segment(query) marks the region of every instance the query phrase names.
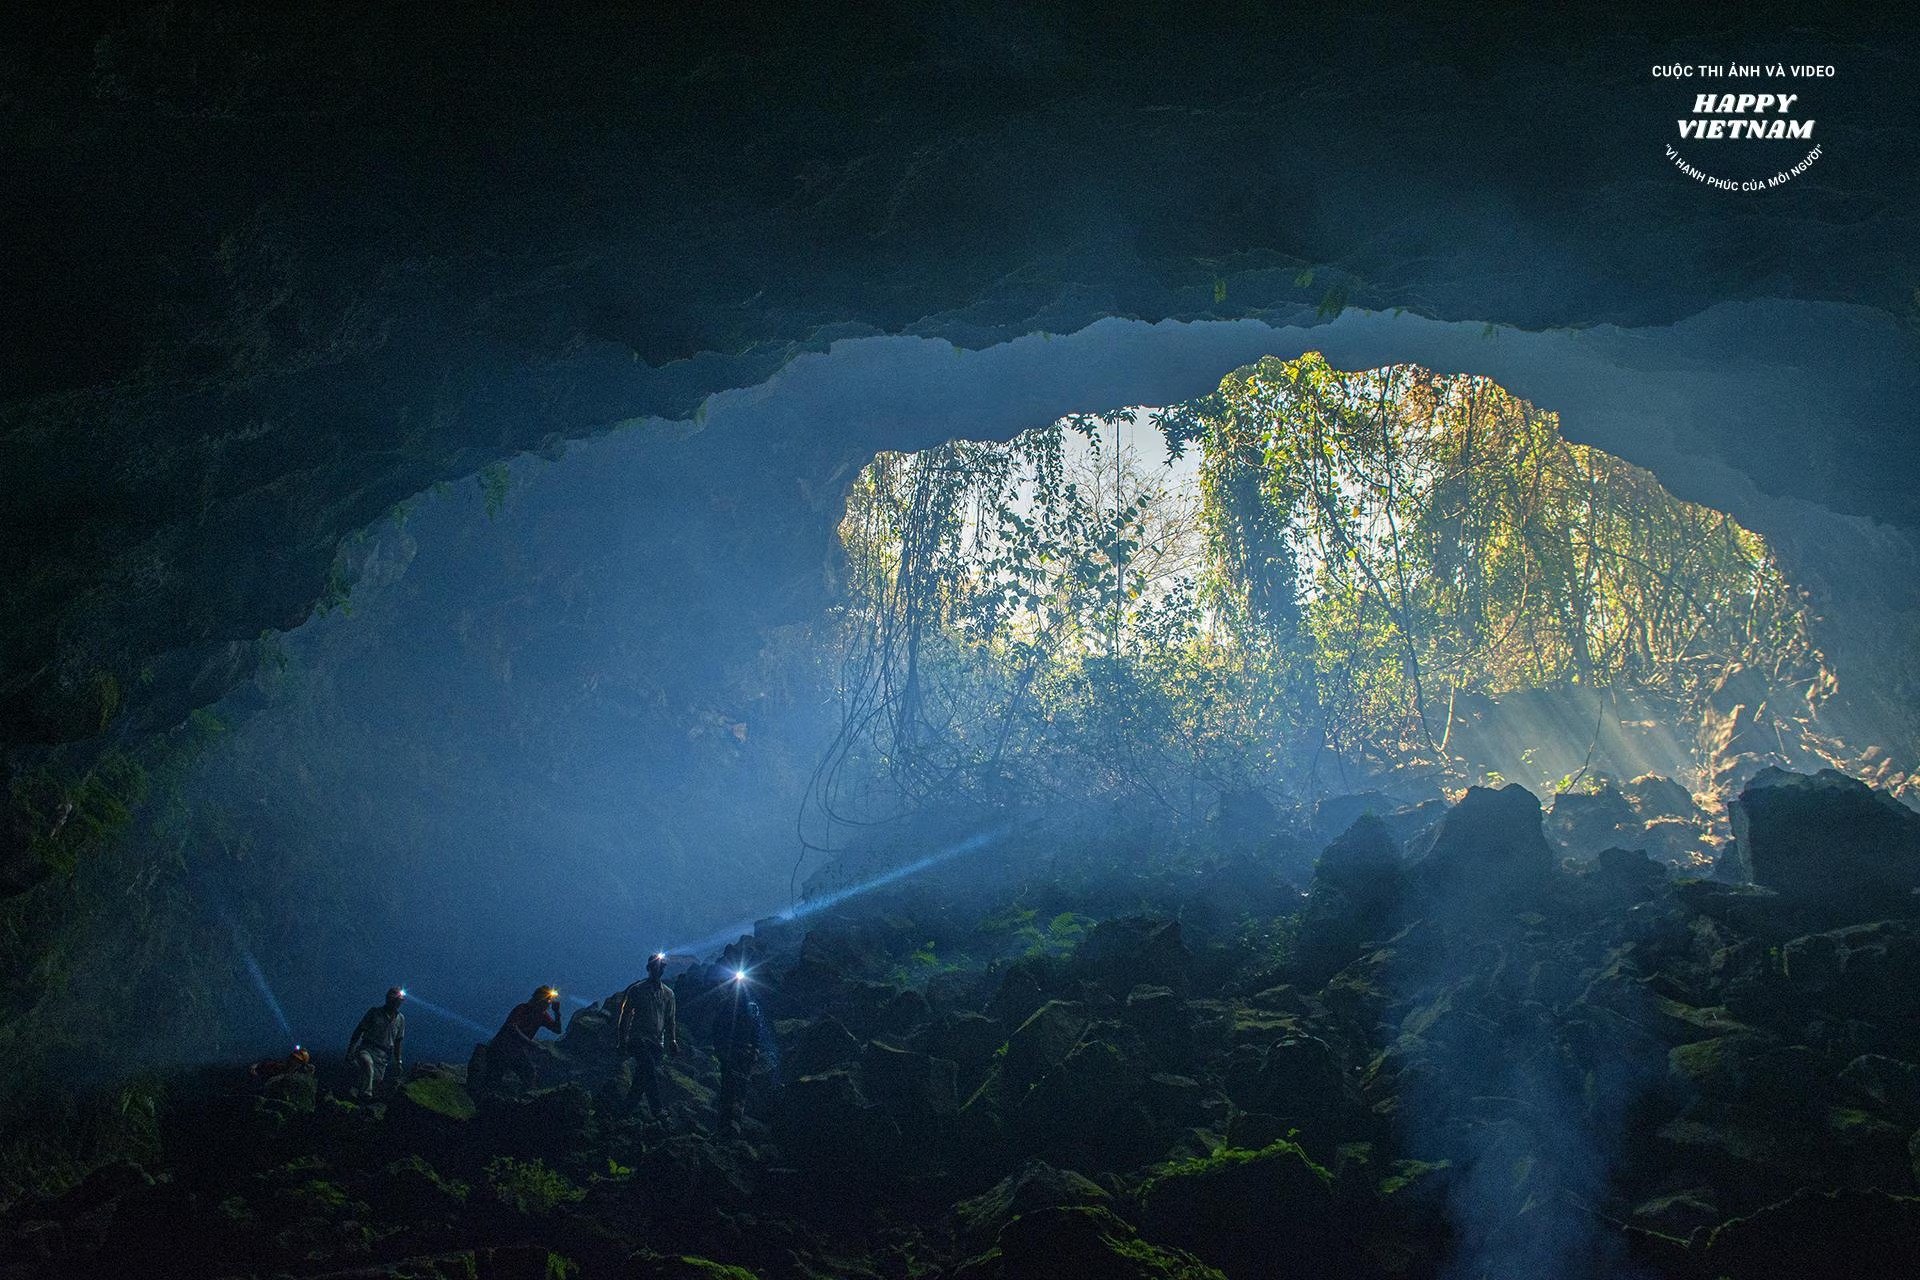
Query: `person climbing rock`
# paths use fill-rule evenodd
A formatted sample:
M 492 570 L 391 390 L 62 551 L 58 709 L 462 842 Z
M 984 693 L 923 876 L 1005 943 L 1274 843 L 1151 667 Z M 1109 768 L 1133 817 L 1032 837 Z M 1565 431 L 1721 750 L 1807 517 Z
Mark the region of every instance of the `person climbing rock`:
M 310 1053 L 297 1044 L 290 1054 L 283 1058 L 272 1058 L 254 1062 L 249 1068 L 249 1073 L 253 1078 L 264 1081 L 295 1074 L 311 1074 L 314 1069 Z
M 664 1104 L 661 1093 L 660 1070 L 667 1057 L 679 1053 L 675 992 L 663 981 L 666 957 L 658 952 L 647 961 L 647 977 L 630 985 L 622 994 L 618 1031 L 621 1058 L 634 1058 L 634 1091 L 644 1094 L 655 1119 L 664 1118 Z
M 547 1029 L 558 1035 L 561 1031 L 561 1022 L 557 1012 L 558 991 L 550 986 L 537 987 L 528 1000 L 514 1007 L 489 1045 L 486 1057 L 488 1083 L 497 1082 L 503 1069 L 512 1071 L 529 1091 L 537 1086 L 538 1064 L 535 1041 L 540 1030 Z
M 760 1011 L 751 990 L 751 978 L 743 962 L 737 956 L 726 970 L 720 999 L 716 1003 L 711 1030 L 712 1042 L 720 1064 L 721 1076 L 716 1108 L 720 1131 L 727 1135 L 738 1135 L 744 1113 L 747 1087 L 760 1056 Z
M 403 989 L 394 986 L 387 992 L 385 1002 L 368 1010 L 356 1027 L 347 1047 L 346 1057 L 349 1068 L 355 1072 L 352 1097 L 370 1101 L 379 1082 L 390 1077 L 397 1078 L 404 1067 L 405 1019 L 401 1009 L 406 997 Z

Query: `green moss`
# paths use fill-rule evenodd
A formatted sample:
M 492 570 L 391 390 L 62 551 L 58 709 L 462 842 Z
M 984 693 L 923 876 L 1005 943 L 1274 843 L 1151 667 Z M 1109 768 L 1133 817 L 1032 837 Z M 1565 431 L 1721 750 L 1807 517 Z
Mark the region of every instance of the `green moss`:
M 742 1268 L 691 1255 L 672 1256 L 647 1253 L 634 1258 L 630 1264 L 630 1274 L 637 1280 L 758 1280 L 752 1272 Z
M 1146 1280 L 1223 1280 L 1222 1273 L 1187 1255 L 1159 1248 L 1138 1238 L 1125 1239 L 1104 1237 L 1108 1249 L 1118 1258 L 1132 1265 L 1125 1273 Z
M 470 1250 L 461 1253 L 433 1258 L 409 1260 L 396 1266 L 391 1274 L 394 1280 L 478 1280 L 480 1273 L 478 1256 Z
M 393 1192 L 406 1199 L 411 1207 L 443 1199 L 453 1204 L 465 1203 L 471 1191 L 470 1185 L 460 1179 L 443 1177 L 428 1161 L 416 1154 L 388 1165 L 386 1170 Z
M 432 1113 L 456 1121 L 472 1120 L 477 1113 L 476 1105 L 468 1092 L 460 1082 L 449 1076 L 428 1076 L 407 1082 L 400 1091 L 410 1103 Z
M 344 1190 L 336 1184 L 322 1179 L 311 1179 L 297 1188 L 301 1198 L 316 1207 L 331 1210 L 339 1210 L 348 1207 L 350 1199 Z
M 499 1202 L 522 1214 L 537 1215 L 549 1213 L 564 1204 L 575 1203 L 585 1198 L 586 1192 L 539 1159 L 519 1160 L 509 1157 L 498 1157 L 487 1163 L 486 1173 L 494 1195 Z
M 1168 1162 L 1157 1167 L 1153 1176 L 1143 1185 L 1142 1194 L 1150 1194 L 1153 1188 L 1171 1179 L 1209 1176 L 1257 1163 L 1295 1156 L 1321 1183 L 1331 1186 L 1332 1173 L 1316 1163 L 1295 1143 L 1282 1139 L 1258 1150 L 1228 1147 L 1217 1148 L 1207 1156 Z
M 1399 1160 L 1394 1162 L 1395 1173 L 1380 1180 L 1378 1191 L 1383 1198 L 1399 1194 L 1429 1174 L 1449 1169 L 1452 1162 L 1444 1160 L 1435 1162 L 1416 1160 Z

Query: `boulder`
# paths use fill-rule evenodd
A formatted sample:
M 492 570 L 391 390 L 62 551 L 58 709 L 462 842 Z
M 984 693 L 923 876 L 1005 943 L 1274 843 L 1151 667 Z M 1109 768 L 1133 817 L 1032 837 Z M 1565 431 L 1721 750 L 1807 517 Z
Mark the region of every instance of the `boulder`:
M 634 1254 L 628 1260 L 625 1271 L 626 1280 L 757 1280 L 755 1273 L 747 1269 L 689 1255 L 664 1255 L 649 1250 Z
M 382 1215 L 413 1224 L 442 1223 L 451 1220 L 467 1202 L 471 1189 L 467 1182 L 442 1176 L 428 1161 L 416 1154 L 390 1164 L 366 1192 L 368 1203 Z
M 1009 1084 L 1021 1087 L 1030 1086 L 1048 1071 L 1062 1063 L 1078 1042 L 1089 1021 L 1084 1004 L 1053 1000 L 1040 1007 L 1014 1031 L 1006 1043 L 1002 1061 L 1002 1073 Z
M 1109 1115 L 1133 1102 L 1147 1082 L 1148 1066 L 1138 1034 L 1121 1024 L 1105 1023 L 1088 1028 L 1084 1037 L 1057 1066 L 1044 1074 L 1033 1085 L 1021 1103 L 1022 1122 L 1034 1131 L 1059 1130 L 1075 1135 L 1100 1128 Z
M 1078 1173 L 1060 1170 L 1042 1161 L 1032 1161 L 1018 1172 L 1002 1179 L 986 1192 L 958 1203 L 954 1211 L 963 1234 L 982 1248 L 990 1245 L 1004 1226 L 1015 1216 L 1045 1209 L 1078 1205 L 1110 1206 L 1111 1197 L 1107 1191 Z
M 1188 990 L 1190 954 L 1183 941 L 1179 921 L 1146 916 L 1135 916 L 1103 921 L 1096 925 L 1076 950 L 1071 968 L 1076 976 L 1093 983 L 1115 999 L 1122 999 L 1139 984 L 1164 986 L 1182 995 Z
M 1779 964 L 1782 989 L 1801 1009 L 1833 1019 L 1851 1018 L 1892 1028 L 1906 1036 L 1920 1034 L 1920 925 L 1910 921 L 1881 921 L 1794 938 L 1781 948 Z
M 1340 1063 L 1331 1045 L 1319 1037 L 1301 1034 L 1284 1037 L 1265 1050 L 1257 1078 L 1259 1109 L 1298 1121 L 1324 1112 L 1343 1101 L 1344 1081 Z
M 616 1006 L 612 997 L 608 1000 L 577 1010 L 569 1020 L 561 1043 L 569 1059 L 577 1063 L 611 1064 L 618 1055 Z
M 450 1074 L 421 1074 L 403 1084 L 387 1105 L 386 1121 L 392 1129 L 412 1140 L 445 1140 L 467 1129 L 478 1114 L 476 1104 L 462 1083 Z
M 1891 910 L 1914 913 L 1913 889 L 1920 888 L 1920 816 L 1889 795 L 1831 769 L 1810 776 L 1768 767 L 1755 776 L 1729 808 L 1734 838 L 1730 868 L 1735 876 L 1772 889 L 1792 899 L 1816 905 L 1828 916 L 1864 920 Z
M 1879 1108 L 1912 1125 L 1920 1122 L 1920 1067 L 1911 1062 L 1876 1054 L 1863 1054 L 1853 1059 L 1839 1074 L 1840 1083 Z
M 1015 961 L 1007 967 L 986 1010 L 986 1014 L 1006 1026 L 1018 1026 L 1045 1003 L 1056 988 L 1054 966 L 1044 957 L 1028 957 Z
M 1332 842 L 1366 816 L 1381 820 L 1399 808 L 1399 803 L 1384 793 L 1376 790 L 1357 793 L 1325 797 L 1315 803 L 1310 830 L 1321 842 Z
M 1584 881 L 1594 903 L 1604 909 L 1624 909 L 1653 898 L 1665 887 L 1669 879 L 1667 868 L 1641 851 L 1611 847 L 1600 850 L 1586 866 Z
M 1293 960 L 1301 982 L 1314 990 L 1359 954 L 1368 942 L 1391 935 L 1401 912 L 1404 883 L 1401 852 L 1385 822 L 1375 816 L 1362 816 L 1323 851 L 1316 866 L 1295 945 Z
M 1447 914 L 1515 910 L 1538 899 L 1555 876 L 1555 860 L 1543 835 L 1539 800 L 1524 787 L 1509 785 L 1496 790 L 1473 786 L 1413 851 L 1409 875 L 1419 909 Z
M 1312 1275 L 1324 1269 L 1340 1270 L 1345 1247 L 1333 1220 L 1335 1203 L 1331 1175 L 1291 1142 L 1278 1141 L 1259 1151 L 1223 1148 L 1204 1158 L 1161 1166 L 1140 1186 L 1141 1228 L 1152 1237 L 1186 1249 L 1237 1277 Z
M 1679 819 L 1689 822 L 1699 822 L 1705 818 L 1688 790 L 1681 784 L 1667 777 L 1649 773 L 1632 779 L 1622 787 L 1622 794 L 1642 822 L 1649 823 L 1664 818 Z
M 1014 1217 L 1001 1231 L 993 1250 L 962 1265 L 955 1273 L 956 1280 L 1063 1280 L 1067 1277 L 1098 1277 L 1102 1280 L 1225 1280 L 1223 1274 L 1187 1253 L 1151 1244 L 1140 1238 L 1133 1228 L 1105 1208 L 1093 1204 L 1043 1208 Z
M 578 1084 L 567 1084 L 554 1088 L 538 1089 L 524 1096 L 489 1098 L 479 1117 L 478 1126 L 482 1140 L 491 1152 L 556 1160 L 582 1152 L 590 1143 L 593 1131 L 594 1107 L 592 1094 Z
M 1546 822 L 1546 832 L 1566 854 L 1581 859 L 1591 858 L 1601 850 L 1618 845 L 1638 847 L 1644 834 L 1644 824 L 1623 795 L 1610 784 L 1590 792 L 1565 792 L 1556 796 Z
M 1185 1001 L 1169 987 L 1140 984 L 1129 992 L 1121 1015 L 1141 1036 L 1146 1052 L 1155 1062 L 1165 1065 L 1182 1065 L 1192 1057 L 1191 1017 Z
M 1280 812 L 1265 792 L 1252 788 L 1241 788 L 1223 792 L 1211 816 L 1215 837 L 1224 848 L 1245 849 L 1259 847 L 1278 833 L 1281 825 Z
M 1787 1199 L 1714 1228 L 1701 1251 L 1702 1274 L 1737 1280 L 1760 1280 L 1764 1278 L 1844 1276 L 1856 1280 L 1920 1276 L 1920 1198 L 1871 1190 L 1843 1190 L 1823 1193 L 1804 1188 Z
M 951 1115 L 958 1109 L 956 1063 L 877 1040 L 868 1043 L 861 1055 L 862 1082 L 869 1098 L 892 1113 L 903 1125 L 924 1124 L 928 1116 Z
M 786 1068 L 796 1076 L 818 1075 L 851 1063 L 860 1052 L 861 1042 L 837 1019 L 827 1015 L 797 1025 L 784 1023 L 779 1027 L 780 1038 L 784 1043 L 782 1054 Z
M 956 1063 L 962 1093 L 970 1093 L 984 1077 L 999 1046 L 1005 1042 L 1006 1036 L 1000 1023 L 979 1013 L 960 1012 L 946 1015 L 922 1028 L 910 1041 L 913 1047 L 934 1057 L 943 1058 Z
M 784 1092 L 777 1117 L 779 1131 L 788 1150 L 804 1163 L 840 1167 L 857 1167 L 872 1161 L 877 1154 L 891 1153 L 899 1146 L 900 1128 L 885 1109 L 869 1097 L 855 1075 L 844 1068 L 817 1075 L 804 1076 L 792 1081 Z

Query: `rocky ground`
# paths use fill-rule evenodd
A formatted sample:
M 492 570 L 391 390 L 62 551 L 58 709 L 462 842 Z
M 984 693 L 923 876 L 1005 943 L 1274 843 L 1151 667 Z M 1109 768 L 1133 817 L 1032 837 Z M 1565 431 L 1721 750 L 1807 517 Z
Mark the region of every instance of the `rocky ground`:
M 664 1124 L 633 1108 L 601 1005 L 575 1013 L 532 1093 L 472 1095 L 463 1065 L 418 1064 L 393 1096 L 367 1106 L 344 1100 L 325 1071 L 253 1085 L 231 1067 L 169 1082 L 148 1161 L 107 1163 L 65 1189 L 15 1198 L 0 1218 L 0 1275 L 526 1277 L 1072 1277 L 1771 1276 L 1920 1274 L 1920 817 L 1848 778 L 1769 773 L 1739 798 L 1716 878 L 1674 875 L 1696 847 L 1680 797 L 1650 785 L 1544 816 L 1524 789 L 1474 790 L 1444 813 L 1357 815 L 1314 861 L 1304 897 L 1279 846 L 1229 857 L 1146 849 L 1054 860 L 986 883 L 954 872 L 796 924 L 764 925 L 748 945 L 768 1035 L 741 1136 L 716 1136 L 711 1016 L 731 998 L 718 968 L 699 965 L 676 978 L 687 1045 L 671 1068 Z M 1630 847 L 1575 848 L 1600 823 Z

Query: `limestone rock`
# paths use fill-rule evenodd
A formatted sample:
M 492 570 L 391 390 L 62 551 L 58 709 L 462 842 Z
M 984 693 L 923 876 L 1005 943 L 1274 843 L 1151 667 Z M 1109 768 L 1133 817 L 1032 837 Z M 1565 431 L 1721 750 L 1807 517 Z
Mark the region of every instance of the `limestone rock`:
M 1474 786 L 1413 851 L 1409 874 L 1421 911 L 1474 913 L 1482 909 L 1511 909 L 1537 899 L 1555 873 L 1554 858 L 1543 836 L 1539 800 L 1522 786 L 1510 785 L 1494 790 Z
M 1734 837 L 1732 867 L 1737 875 L 1794 899 L 1818 905 L 1829 914 L 1844 913 L 1858 920 L 1889 909 L 1915 911 L 1910 892 L 1920 886 L 1920 815 L 1886 794 L 1830 769 L 1811 776 L 1772 768 L 1759 772 L 1729 807 Z

